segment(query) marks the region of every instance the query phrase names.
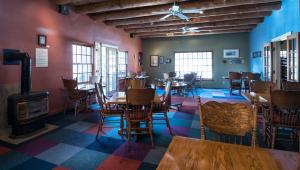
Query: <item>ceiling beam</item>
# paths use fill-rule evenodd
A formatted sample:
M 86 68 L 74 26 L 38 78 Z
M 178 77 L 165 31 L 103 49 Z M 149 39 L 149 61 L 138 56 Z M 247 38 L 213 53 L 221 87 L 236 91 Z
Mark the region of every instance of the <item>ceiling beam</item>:
M 119 10 L 123 9 L 136 8 L 140 7 L 153 6 L 165 4 L 170 4 L 167 6 L 171 7 L 169 6 L 175 1 L 173 0 L 128 0 L 107 0 L 109 1 L 104 1 L 95 3 L 91 3 L 77 6 L 75 7 L 75 11 L 78 13 L 92 13 L 103 12 Z M 182 0 L 180 1 L 185 1 L 183 0 Z
M 57 5 L 64 5 L 69 4 L 73 2 L 73 0 L 57 0 L 55 1 Z
M 166 37 L 173 38 L 171 37 L 186 36 L 195 36 L 204 35 L 219 34 L 223 34 L 236 33 L 240 33 L 249 32 L 252 30 L 250 29 L 246 29 L 244 30 L 231 30 L 211 31 L 207 32 L 193 33 L 184 34 L 180 33 L 176 33 L 171 36 L 168 35 L 164 33 L 158 34 L 146 35 L 142 35 L 136 37 L 145 38 L 151 38 Z
M 245 18 L 256 18 L 263 17 L 271 15 L 271 11 L 265 11 L 263 12 L 256 12 L 244 13 L 243 15 L 239 14 L 234 14 L 215 16 L 203 17 L 193 18 L 188 22 L 181 20 L 177 18 L 173 20 L 162 21 L 160 20 L 153 20 L 149 22 L 148 20 L 142 21 L 144 20 L 138 20 L 138 22 L 136 22 L 136 20 L 125 19 L 121 21 L 120 20 L 110 21 L 106 21 L 104 22 L 108 25 L 115 26 L 129 25 L 136 24 L 147 24 L 154 25 L 158 23 L 166 23 L 179 22 L 184 24 L 185 23 L 189 23 L 198 22 L 196 23 L 203 22 L 217 21 L 226 20 L 239 19 L 242 15 L 244 19 Z
M 281 3 L 275 2 L 277 3 L 272 3 L 253 5 L 244 5 L 236 7 L 232 7 L 213 9 L 205 11 L 203 14 L 186 14 L 191 18 L 203 17 L 216 16 L 222 15 L 237 14 L 241 14 L 255 12 L 262 12 L 275 10 L 280 9 L 281 5 Z M 156 21 L 159 21 L 161 17 L 165 16 L 163 15 L 157 15 L 153 16 L 137 17 L 131 18 L 112 20 L 108 20 L 104 22 L 109 23 L 115 23 L 122 22 L 126 21 L 128 23 L 144 23 Z M 171 17 L 167 19 L 170 20 L 176 20 L 179 18 L 173 17 Z
M 251 30 L 257 26 L 255 25 L 248 25 L 244 26 L 229 26 L 216 28 L 204 29 L 200 29 L 201 32 L 211 32 L 218 31 L 235 30 L 249 30 L 249 29 Z M 178 33 L 182 33 L 182 31 L 180 30 L 176 30 L 174 31 L 163 31 L 151 32 L 135 33 L 132 35 L 137 36 L 141 36 L 157 34 L 161 34 L 174 33 L 174 34 Z
M 193 9 L 197 8 L 201 9 L 205 11 L 206 10 L 219 8 L 232 7 L 242 5 L 251 5 L 269 3 L 277 2 L 281 2 L 281 0 L 225 0 L 227 1 L 221 0 L 216 0 L 212 1 L 192 1 L 176 3 L 183 9 Z M 141 17 L 155 15 L 157 15 L 152 12 L 162 11 L 166 11 L 172 6 L 168 5 L 159 5 L 155 6 L 151 6 L 142 8 L 137 8 L 133 9 L 123 10 L 108 12 L 96 14 L 92 14 L 91 17 L 95 20 L 100 20 L 117 19 L 126 18 Z
M 168 26 L 181 25 L 196 24 L 200 23 L 217 22 L 222 21 L 237 20 L 242 19 L 246 20 L 251 19 L 260 19 L 264 18 L 263 16 L 259 17 L 260 16 L 249 15 L 251 16 L 243 15 L 235 15 L 233 16 L 227 17 L 223 17 L 212 19 L 206 22 L 200 21 L 202 22 L 193 21 L 185 22 L 180 20 L 176 21 L 159 22 L 149 23 L 138 24 L 126 25 L 121 25 L 116 27 L 118 28 L 127 29 L 140 28 L 155 27 Z
M 207 23 L 189 24 L 177 25 L 171 26 L 153 27 L 141 28 L 129 29 L 125 29 L 125 31 L 131 33 L 150 32 L 165 31 L 169 31 L 178 30 L 186 26 L 191 27 L 206 28 L 221 27 L 230 26 L 234 26 L 253 25 L 257 25 L 257 24 L 262 22 L 264 20 L 262 19 L 254 19 L 242 20 L 241 19 L 237 20 L 224 21 Z

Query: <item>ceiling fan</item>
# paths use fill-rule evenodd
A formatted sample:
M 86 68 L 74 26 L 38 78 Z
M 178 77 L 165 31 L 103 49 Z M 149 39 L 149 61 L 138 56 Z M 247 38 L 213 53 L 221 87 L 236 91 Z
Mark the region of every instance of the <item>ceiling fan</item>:
M 187 33 L 191 33 L 200 32 L 200 30 L 197 30 L 200 28 L 196 27 L 188 27 L 186 26 L 181 28 L 183 34 Z
M 203 11 L 200 9 L 191 9 L 185 10 L 181 9 L 178 5 L 176 5 L 174 1 L 174 5 L 167 11 L 152 12 L 152 13 L 157 14 L 167 14 L 163 17 L 159 19 L 161 20 L 165 20 L 171 16 L 176 16 L 183 20 L 189 21 L 190 19 L 189 17 L 184 14 L 190 14 L 194 13 L 203 14 Z

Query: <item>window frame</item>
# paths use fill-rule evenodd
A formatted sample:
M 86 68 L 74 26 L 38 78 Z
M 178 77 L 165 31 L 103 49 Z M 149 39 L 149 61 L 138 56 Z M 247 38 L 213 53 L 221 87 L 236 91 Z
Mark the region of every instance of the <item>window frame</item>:
M 173 53 L 174 59 L 174 63 L 173 61 L 174 65 L 173 63 L 174 67 L 174 73 L 175 71 L 175 54 L 178 53 L 208 53 L 210 52 L 212 57 L 211 62 L 212 60 L 211 69 L 212 67 L 211 74 L 212 72 L 212 76 L 211 80 L 210 78 L 203 78 L 202 74 L 201 76 L 201 80 L 206 81 L 214 81 L 214 76 L 215 78 L 214 73 L 214 54 L 213 50 L 202 50 L 204 51 L 200 50 L 202 51 L 174 51 L 174 55 Z M 197 79 L 199 76 L 197 72 L 197 74 Z M 179 78 L 183 78 L 183 74 L 182 77 Z
M 77 79 L 77 83 L 80 84 L 84 84 L 89 82 L 89 76 L 93 75 L 94 73 L 94 46 L 90 45 L 90 44 L 72 43 L 71 47 L 72 51 L 72 55 L 71 53 L 72 59 L 72 77 L 73 79 Z M 84 63 L 82 62 L 83 56 L 83 51 L 82 47 L 88 48 L 90 49 L 90 53 L 89 55 L 87 50 L 85 56 L 86 58 L 86 62 Z M 79 81 L 78 75 L 85 75 L 83 74 L 87 74 L 87 79 L 82 81 Z M 78 67 L 80 65 L 82 65 L 82 72 L 80 73 L 78 73 Z M 84 72 L 83 69 L 83 65 L 86 65 L 87 67 L 87 72 Z M 77 53 L 78 52 L 77 49 L 79 45 L 81 47 L 80 54 Z M 74 65 L 76 65 L 77 67 L 77 71 L 75 74 L 74 71 Z M 80 57 L 81 62 L 79 64 L 77 61 L 79 55 Z M 75 54 L 73 53 L 74 51 L 74 46 L 76 46 L 76 52 Z M 74 62 L 74 55 L 77 57 L 76 58 L 76 62 Z M 90 57 L 90 61 L 89 63 L 87 57 Z M 89 71 L 89 64 L 91 67 L 91 71 Z M 77 75 L 75 78 L 74 75 Z

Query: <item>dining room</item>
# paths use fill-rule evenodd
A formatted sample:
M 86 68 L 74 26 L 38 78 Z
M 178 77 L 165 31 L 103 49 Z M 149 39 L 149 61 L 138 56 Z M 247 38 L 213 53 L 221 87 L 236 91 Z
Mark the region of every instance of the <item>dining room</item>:
M 300 169 L 300 59 L 300 0 L 105 0 L 0 0 L 0 169 L 61 170 L 69 169 L 80 170 L 106 169 L 111 170 L 146 170 L 157 169 L 161 170 L 186 169 L 238 169 L 287 170 Z

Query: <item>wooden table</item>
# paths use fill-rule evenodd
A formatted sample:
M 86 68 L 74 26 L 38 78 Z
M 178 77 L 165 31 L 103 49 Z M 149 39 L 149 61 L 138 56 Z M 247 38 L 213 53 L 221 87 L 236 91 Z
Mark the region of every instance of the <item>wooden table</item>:
M 126 104 L 126 96 L 125 92 L 118 92 L 114 94 L 110 99 L 106 101 L 108 105 L 109 104 L 113 104 L 124 105 Z M 156 94 L 155 93 L 154 101 L 155 103 L 159 103 L 161 102 L 160 97 Z
M 268 104 L 266 103 L 270 103 L 271 99 L 270 100 L 270 95 L 266 93 L 257 93 L 253 92 L 247 93 L 248 92 L 243 92 L 242 95 L 245 99 L 252 103 L 254 103 L 256 98 L 257 100 L 258 98 L 259 103 L 264 104 L 262 103 Z
M 157 169 L 160 170 L 203 170 L 210 170 L 212 169 L 217 170 L 221 169 L 222 170 L 248 170 L 252 169 L 263 170 L 295 170 L 298 168 L 300 168 L 299 163 L 300 158 L 298 153 L 285 151 L 267 149 L 257 148 L 252 148 L 248 146 L 230 144 L 218 142 L 195 139 L 175 136 L 172 141 L 167 150 L 164 156 L 160 162 Z

